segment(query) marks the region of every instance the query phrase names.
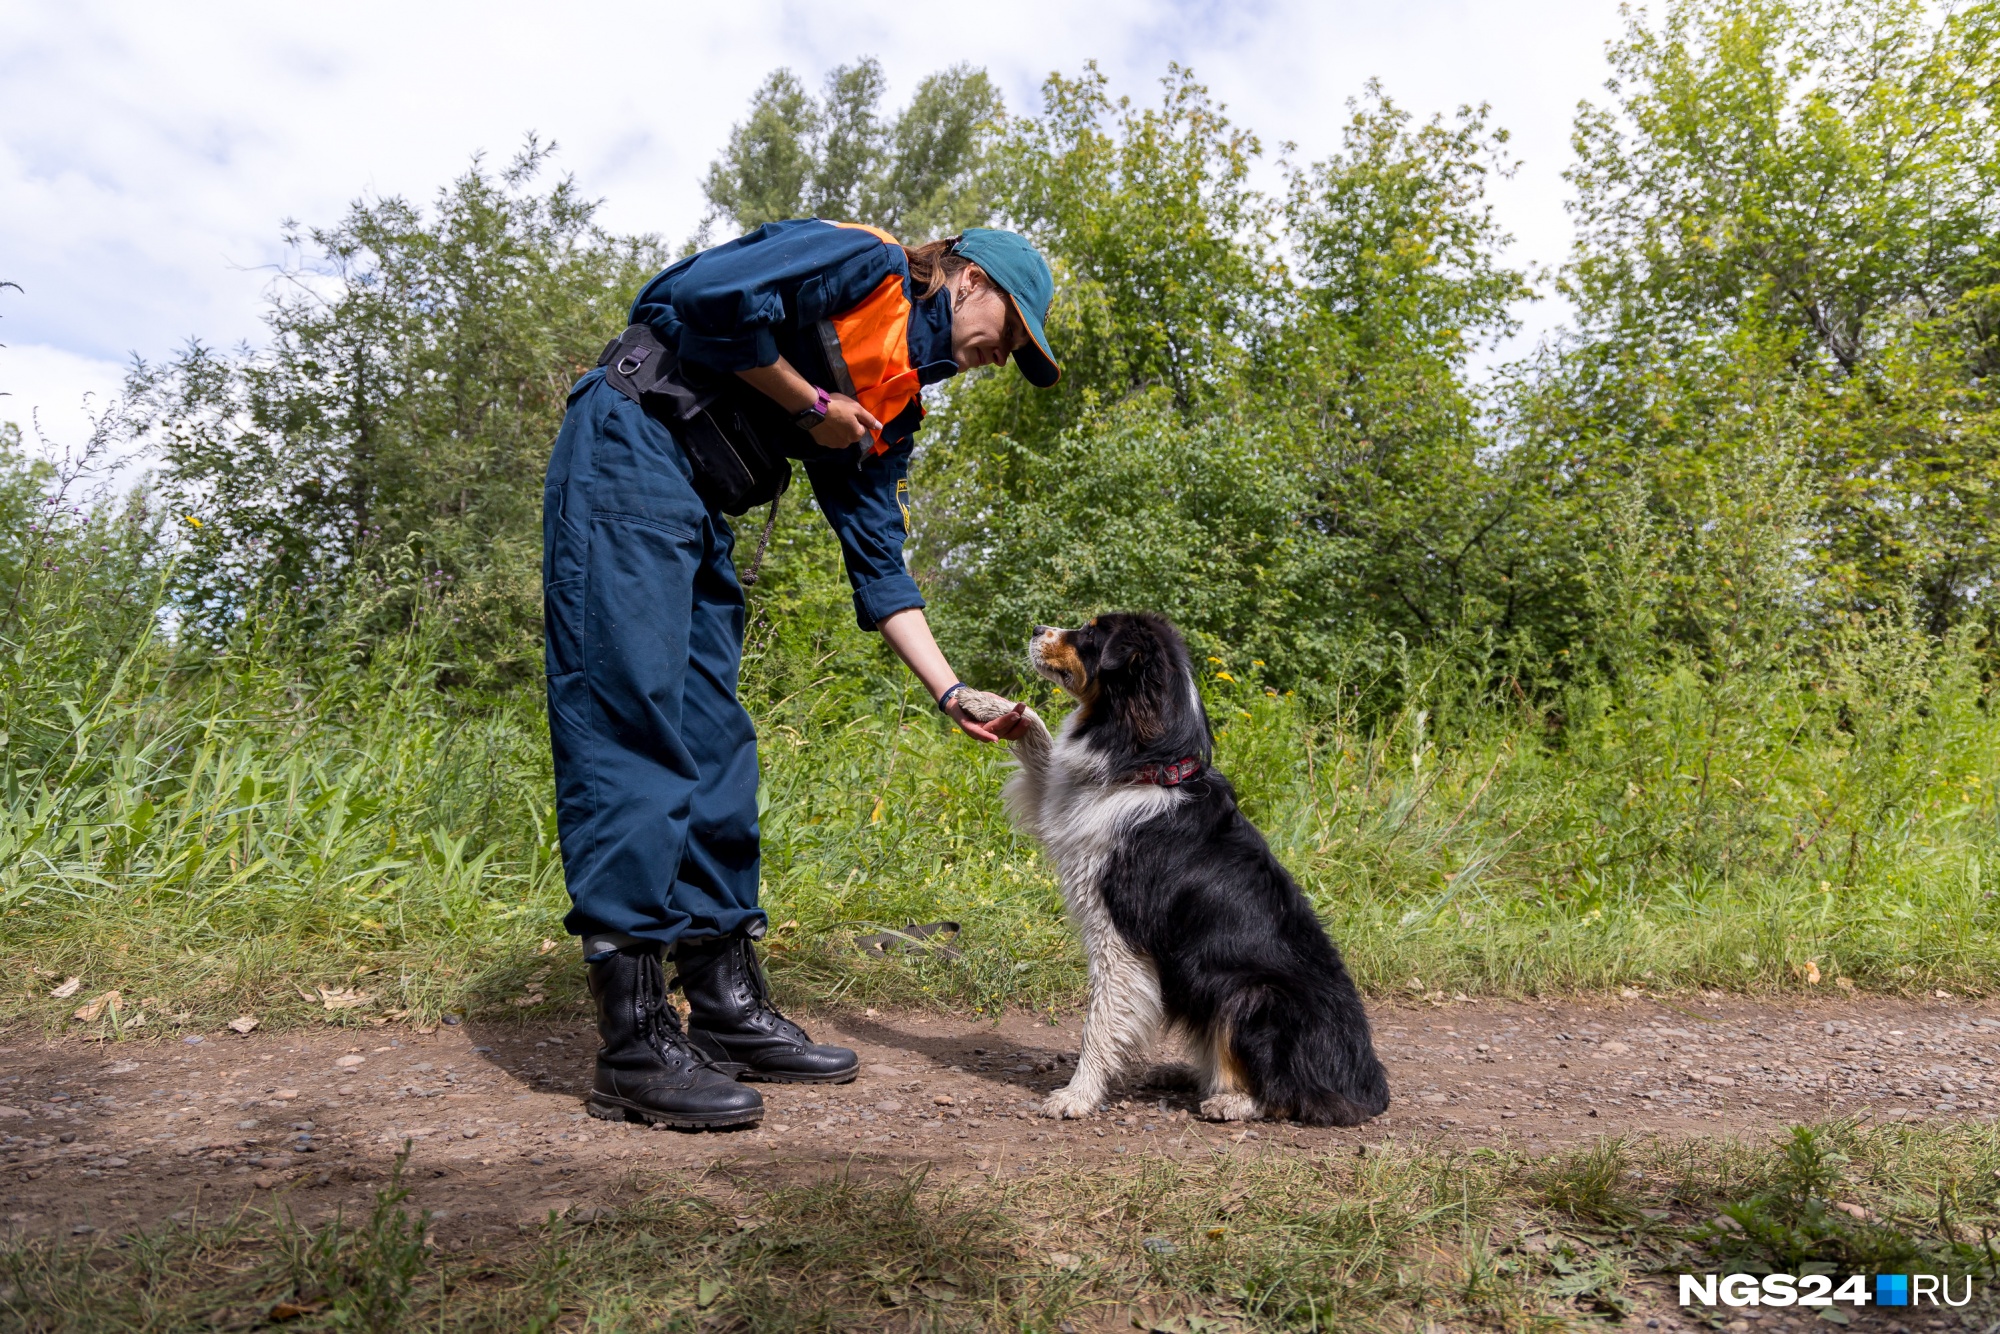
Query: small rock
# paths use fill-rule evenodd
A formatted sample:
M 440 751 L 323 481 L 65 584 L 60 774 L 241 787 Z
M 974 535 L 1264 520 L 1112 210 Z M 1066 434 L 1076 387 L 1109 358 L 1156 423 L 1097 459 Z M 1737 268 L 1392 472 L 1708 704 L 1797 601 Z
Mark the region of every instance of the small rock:
M 931 1099 L 934 1105 L 947 1107 L 956 1105 L 955 1098 L 949 1094 L 937 1094 Z M 19 1113 L 23 1116 L 27 1113 Z
M 1608 1055 L 1621 1055 L 1629 1053 L 1631 1049 L 1628 1043 L 1617 1040 L 1609 1040 L 1599 1044 L 1599 1050 Z
M 901 1077 L 906 1073 L 902 1068 L 887 1064 L 868 1065 L 866 1073 L 872 1076 L 885 1077 Z
M 0 1120 L 9 1119 L 31 1119 L 32 1114 L 26 1110 L 18 1107 L 0 1105 Z
M 71 1226 L 70 1231 L 71 1235 L 83 1236 L 93 1233 L 98 1229 L 95 1226 L 83 1223 L 79 1223 Z
M 76 1132 L 64 1132 L 57 1137 L 60 1143 L 73 1143 L 77 1138 Z
M 129 1165 L 129 1160 L 123 1157 L 112 1157 L 103 1160 L 101 1165 L 110 1168 L 121 1168 Z
M 1157 1255 L 1171 1255 L 1176 1253 L 1178 1248 L 1171 1240 L 1162 1236 L 1152 1236 L 1143 1239 L 1141 1243 L 1143 1249 L 1149 1253 Z
M 903 1103 L 893 1100 L 884 1100 L 875 1104 L 876 1110 L 886 1114 L 898 1113 L 903 1110 Z
M 466 1127 L 460 1131 L 462 1137 L 469 1140 L 477 1138 L 480 1133 L 479 1129 L 475 1127 Z
M 255 1030 L 259 1025 L 259 1021 L 254 1017 L 246 1015 L 232 1020 L 225 1026 L 238 1034 L 246 1035 Z
M 201 1045 L 205 1040 L 202 1035 L 197 1034 L 185 1036 L 182 1040 L 185 1045 Z
M 289 1101 L 297 1099 L 300 1095 L 299 1089 L 279 1088 L 272 1096 L 280 1101 Z
M 351 1070 L 360 1066 L 365 1063 L 366 1058 L 360 1055 L 349 1054 L 341 1056 L 335 1060 L 334 1065 L 338 1068 L 345 1070 Z
M 244 1119 L 236 1123 L 236 1128 L 240 1130 L 249 1130 L 257 1128 L 260 1123 L 255 1119 Z

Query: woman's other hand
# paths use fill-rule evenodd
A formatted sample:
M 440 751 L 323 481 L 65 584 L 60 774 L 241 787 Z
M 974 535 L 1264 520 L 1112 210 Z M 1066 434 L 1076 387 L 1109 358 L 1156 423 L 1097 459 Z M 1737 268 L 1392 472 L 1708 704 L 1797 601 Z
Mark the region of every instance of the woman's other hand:
M 869 433 L 881 430 L 881 423 L 855 400 L 844 395 L 829 395 L 826 418 L 810 432 L 815 442 L 828 449 L 844 449 L 865 438 Z
M 1025 714 L 1028 706 L 1025 702 L 1011 703 L 1010 711 L 984 722 L 975 719 L 955 697 L 948 707 L 947 713 L 966 735 L 983 742 L 1014 741 L 1027 731 L 1029 724 Z
M 881 422 L 854 399 L 844 395 L 828 394 L 825 419 L 809 432 L 816 443 L 828 449 L 845 449 L 881 429 Z M 817 403 L 820 391 L 801 376 L 783 357 L 770 365 L 736 372 L 739 378 L 771 399 L 794 416 Z

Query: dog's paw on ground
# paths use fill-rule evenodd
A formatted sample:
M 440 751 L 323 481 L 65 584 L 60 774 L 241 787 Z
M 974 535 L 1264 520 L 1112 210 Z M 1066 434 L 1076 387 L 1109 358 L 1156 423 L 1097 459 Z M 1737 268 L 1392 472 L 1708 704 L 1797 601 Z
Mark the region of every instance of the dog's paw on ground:
M 1239 1093 L 1226 1093 L 1212 1096 L 1202 1101 L 1200 1111 L 1204 1118 L 1214 1121 L 1244 1121 L 1258 1118 L 1258 1110 L 1254 1099 L 1250 1095 Z
M 1054 1091 L 1044 1100 L 1039 1109 L 1040 1115 L 1054 1119 L 1077 1118 L 1085 1117 L 1096 1111 L 1102 1100 L 1065 1087 Z

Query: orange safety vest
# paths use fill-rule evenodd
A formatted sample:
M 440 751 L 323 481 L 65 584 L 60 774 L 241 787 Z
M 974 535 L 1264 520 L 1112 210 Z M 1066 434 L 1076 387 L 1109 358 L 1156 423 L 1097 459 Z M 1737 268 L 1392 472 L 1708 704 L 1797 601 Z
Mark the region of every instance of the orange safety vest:
M 910 362 L 908 336 L 911 303 L 904 292 L 904 277 L 891 272 L 860 303 L 826 321 L 838 347 L 826 347 L 834 379 L 847 381 L 834 387 L 851 396 L 885 426 L 908 407 L 921 388 L 916 368 Z M 859 223 L 834 223 L 838 226 L 865 230 L 891 246 L 901 244 L 886 231 Z M 889 448 L 878 430 L 870 453 L 879 454 Z

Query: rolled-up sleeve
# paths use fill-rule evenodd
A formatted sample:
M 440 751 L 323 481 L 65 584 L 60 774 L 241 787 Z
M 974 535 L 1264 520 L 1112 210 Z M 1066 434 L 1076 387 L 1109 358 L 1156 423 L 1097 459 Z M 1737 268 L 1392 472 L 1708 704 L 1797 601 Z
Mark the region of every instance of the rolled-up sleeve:
M 907 534 L 908 468 L 914 442 L 906 437 L 883 454 L 868 459 L 857 467 L 853 449 L 805 464 L 816 498 L 841 544 L 844 564 L 852 586 L 858 626 L 863 630 L 874 631 L 882 620 L 899 611 L 926 605 L 904 562 L 903 547 Z

